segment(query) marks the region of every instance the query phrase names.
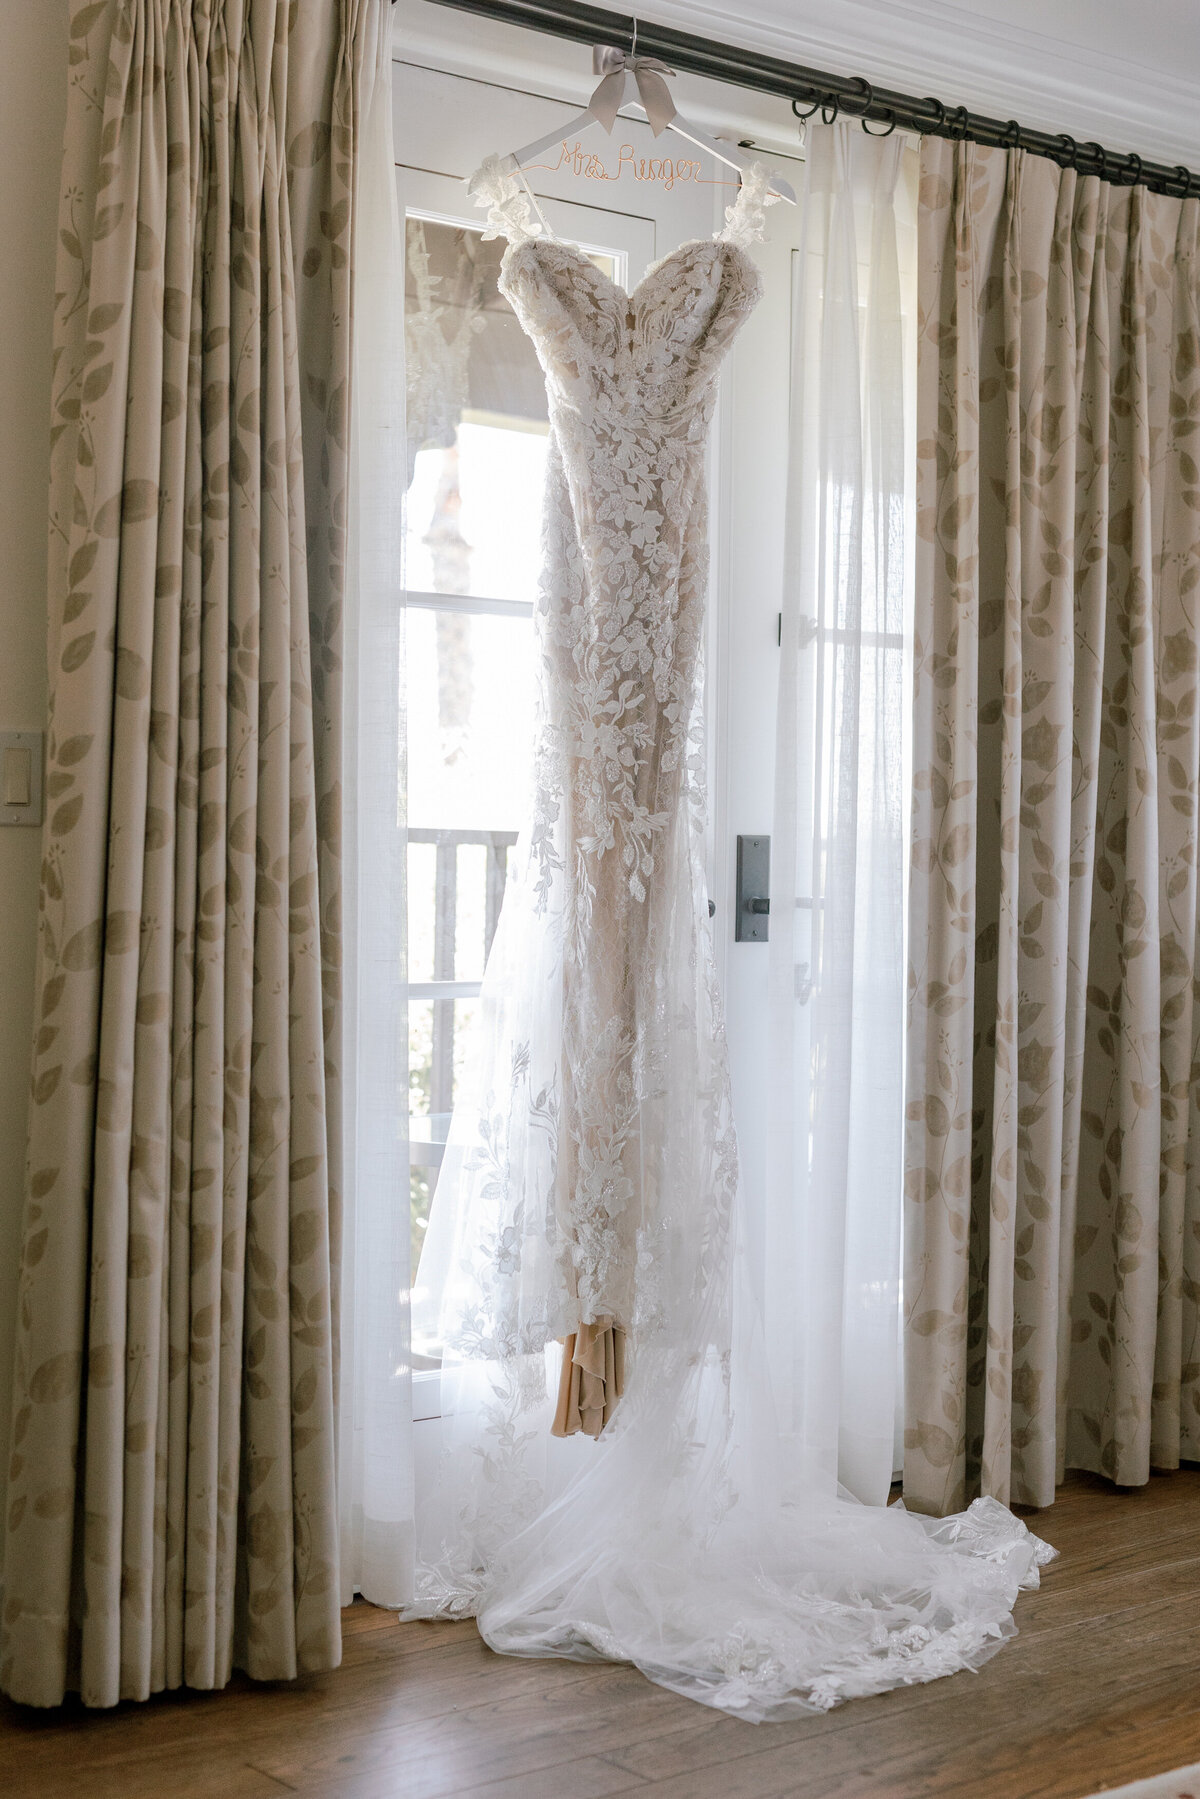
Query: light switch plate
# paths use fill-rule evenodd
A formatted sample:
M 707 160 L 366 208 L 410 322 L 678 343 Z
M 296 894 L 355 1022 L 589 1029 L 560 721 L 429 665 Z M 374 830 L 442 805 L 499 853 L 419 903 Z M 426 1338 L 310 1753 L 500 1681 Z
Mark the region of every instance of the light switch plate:
M 44 738 L 42 732 L 0 732 L 0 825 L 41 825 L 43 814 L 44 772 Z M 29 803 L 22 806 L 3 804 L 3 796 L 7 790 L 6 767 L 9 750 L 22 759 L 28 756 L 29 778 Z

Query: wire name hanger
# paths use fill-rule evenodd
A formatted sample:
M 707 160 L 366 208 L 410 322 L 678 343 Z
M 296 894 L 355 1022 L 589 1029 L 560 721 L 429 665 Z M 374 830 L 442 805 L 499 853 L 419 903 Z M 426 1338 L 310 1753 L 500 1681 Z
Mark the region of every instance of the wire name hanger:
M 522 174 L 523 166 L 564 139 L 599 124 L 610 134 L 631 82 L 636 89 L 636 103 L 640 105 L 655 136 L 670 129 L 744 176 L 748 171 L 751 159 L 739 156 L 732 146 L 722 144 L 678 112 L 664 79 L 674 72 L 657 58 L 636 55 L 636 24 L 630 51 L 608 45 L 593 48 L 593 72 L 601 78 L 585 110 L 560 127 L 510 153 L 503 165 L 508 173 Z M 792 204 L 796 204 L 794 191 L 784 178 L 771 174 L 769 191 Z

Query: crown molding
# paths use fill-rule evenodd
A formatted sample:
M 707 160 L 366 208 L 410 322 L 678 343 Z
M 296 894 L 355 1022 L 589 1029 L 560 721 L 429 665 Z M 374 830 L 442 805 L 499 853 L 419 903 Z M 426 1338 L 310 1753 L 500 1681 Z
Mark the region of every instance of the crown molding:
M 997 117 L 1013 116 L 1029 126 L 1101 141 L 1107 148 L 1200 166 L 1200 37 L 1191 0 L 1182 0 L 1179 50 L 1190 70 L 1152 67 L 1132 55 L 1114 55 L 1087 41 L 1076 42 L 935 0 L 738 0 L 736 12 L 704 0 L 648 0 L 637 9 L 640 18 L 848 75 L 862 74 L 877 84 L 919 94 L 934 93 L 949 105 L 964 104 Z M 1128 12 L 1131 50 L 1137 49 L 1137 12 Z M 1090 4 L 1075 7 L 1085 32 Z

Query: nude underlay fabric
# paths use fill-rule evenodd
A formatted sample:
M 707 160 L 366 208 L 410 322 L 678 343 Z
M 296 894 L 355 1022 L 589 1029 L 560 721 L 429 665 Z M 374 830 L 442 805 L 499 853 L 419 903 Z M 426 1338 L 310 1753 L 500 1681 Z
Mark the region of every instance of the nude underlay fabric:
M 624 1387 L 625 1331 L 609 1317 L 602 1317 L 590 1323 L 583 1323 L 565 1339 L 563 1359 L 556 1410 L 551 1429 L 553 1435 L 563 1437 L 578 1433 L 598 1437 L 610 1418 Z

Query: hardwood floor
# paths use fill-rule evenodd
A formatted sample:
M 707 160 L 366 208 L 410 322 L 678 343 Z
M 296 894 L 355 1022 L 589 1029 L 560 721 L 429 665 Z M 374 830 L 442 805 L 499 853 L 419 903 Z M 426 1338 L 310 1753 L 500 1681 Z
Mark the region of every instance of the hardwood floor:
M 499 1659 L 483 1648 L 472 1625 L 398 1625 L 391 1615 L 359 1603 L 345 1614 L 345 1657 L 337 1673 L 264 1689 L 242 1680 L 220 1694 L 179 1694 L 105 1713 L 34 1713 L 0 1701 L 0 1793 L 12 1799 L 255 1799 L 294 1792 L 320 1799 L 598 1799 L 622 1793 L 682 1799 L 1075 1799 L 1098 1789 L 1200 1759 L 1200 1469 L 1156 1477 L 1146 1489 L 1118 1493 L 1099 1480 L 1076 1474 L 1034 1526 L 1063 1552 L 1038 1593 L 1023 1596 L 1016 1611 L 1021 1635 L 979 1672 L 864 1700 L 795 1723 L 755 1728 L 657 1690 L 629 1667 Z

